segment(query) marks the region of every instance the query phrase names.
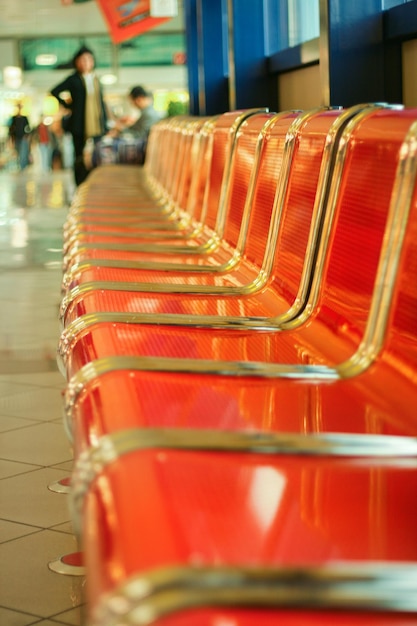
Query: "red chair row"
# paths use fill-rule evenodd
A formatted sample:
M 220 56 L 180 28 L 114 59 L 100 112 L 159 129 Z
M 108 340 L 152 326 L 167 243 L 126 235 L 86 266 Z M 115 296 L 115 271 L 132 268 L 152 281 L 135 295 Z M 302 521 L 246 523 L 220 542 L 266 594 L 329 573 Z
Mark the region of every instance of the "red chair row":
M 65 228 L 65 254 L 59 362 L 68 382 L 65 397 L 65 424 L 75 452 L 71 505 L 87 568 L 89 618 L 92 625 L 220 626 L 351 624 L 405 626 L 417 620 L 417 542 L 415 538 L 417 463 L 417 191 L 416 182 L 417 110 L 377 105 L 362 105 L 344 110 L 321 109 L 304 112 L 237 111 L 206 119 L 186 117 L 163 121 L 151 134 L 145 167 L 105 166 L 96 169 L 79 191 Z

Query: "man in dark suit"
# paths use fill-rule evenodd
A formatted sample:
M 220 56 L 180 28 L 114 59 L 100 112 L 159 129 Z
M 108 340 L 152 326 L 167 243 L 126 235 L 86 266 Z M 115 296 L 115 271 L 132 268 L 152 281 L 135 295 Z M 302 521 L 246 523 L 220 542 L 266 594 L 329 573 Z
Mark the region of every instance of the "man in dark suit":
M 22 114 L 22 104 L 17 104 L 17 113 L 10 119 L 9 134 L 10 138 L 17 153 L 19 162 L 20 169 L 23 170 L 29 165 L 30 143 L 30 133 L 31 131 L 28 118 Z
M 75 181 L 77 185 L 81 184 L 89 174 L 85 165 L 83 153 L 87 139 L 91 138 L 96 142 L 106 133 L 107 114 L 100 83 L 94 72 L 95 62 L 94 56 L 91 50 L 84 46 L 75 54 L 73 61 L 75 71 L 52 89 L 51 93 L 63 107 L 70 110 L 70 115 L 67 119 L 67 130 L 72 134 L 74 149 L 74 171 Z M 71 102 L 66 101 L 62 98 L 62 92 L 70 92 Z

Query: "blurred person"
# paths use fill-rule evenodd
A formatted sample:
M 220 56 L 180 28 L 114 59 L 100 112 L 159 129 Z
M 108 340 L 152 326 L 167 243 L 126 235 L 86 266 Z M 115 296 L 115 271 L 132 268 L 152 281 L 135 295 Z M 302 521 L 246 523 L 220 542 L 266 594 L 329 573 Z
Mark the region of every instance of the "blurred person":
M 51 131 L 48 125 L 46 125 L 42 116 L 38 125 L 35 130 L 35 136 L 38 143 L 41 160 L 41 165 L 42 171 L 47 172 L 51 170 L 52 154 L 52 149 L 53 145 Z
M 161 119 L 161 115 L 155 110 L 153 102 L 153 94 L 140 85 L 132 88 L 129 94 L 129 98 L 134 107 L 140 111 L 140 115 L 136 121 L 129 123 L 127 119 L 120 120 L 115 129 L 120 133 L 128 133 L 142 139 L 147 140 L 151 127 Z
M 148 137 L 151 127 L 161 119 L 161 115 L 155 110 L 153 102 L 153 94 L 145 89 L 143 86 L 136 86 L 131 89 L 129 96 L 132 103 L 140 112 L 139 118 L 132 124 L 128 126 L 125 130 L 144 139 Z
M 129 93 L 129 98 L 131 102 L 140 112 L 140 116 L 132 123 L 129 117 L 120 118 L 114 125 L 108 136 L 117 138 L 120 143 L 118 147 L 119 157 L 122 161 L 129 162 L 144 163 L 148 138 L 151 127 L 156 123 L 161 120 L 161 116 L 155 109 L 153 103 L 153 94 L 140 85 L 132 88 Z M 106 148 L 105 144 L 102 149 Z M 125 152 L 125 156 L 121 155 Z
M 52 89 L 51 93 L 65 109 L 69 109 L 71 114 L 66 117 L 66 130 L 71 134 L 74 148 L 74 175 L 76 186 L 80 185 L 88 176 L 88 171 L 84 159 L 84 151 L 87 140 L 91 138 L 95 143 L 106 133 L 107 119 L 107 112 L 100 83 L 94 71 L 95 65 L 94 53 L 88 48 L 83 46 L 76 53 L 73 58 L 73 63 L 75 71 Z M 66 91 L 71 95 L 70 103 L 63 99 L 61 94 Z
M 144 164 L 147 142 L 151 127 L 161 119 L 161 115 L 156 111 L 153 105 L 153 94 L 141 86 L 136 86 L 131 89 L 128 96 L 133 104 L 140 112 L 139 118 L 132 122 L 132 118 L 127 116 L 111 121 L 111 128 L 101 141 L 97 142 L 91 154 L 91 166 L 94 167 L 106 163 Z
M 9 129 L 9 136 L 13 146 L 17 153 L 19 166 L 22 171 L 30 164 L 30 140 L 31 130 L 28 118 L 22 114 L 23 105 L 20 102 L 17 106 L 17 113 L 10 118 Z

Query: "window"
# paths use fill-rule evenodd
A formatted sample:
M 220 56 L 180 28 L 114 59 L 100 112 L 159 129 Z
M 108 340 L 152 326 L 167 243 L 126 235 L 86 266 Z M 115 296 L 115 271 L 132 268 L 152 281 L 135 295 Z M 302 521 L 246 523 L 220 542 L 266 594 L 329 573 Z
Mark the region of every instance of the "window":
M 385 10 L 392 8 L 401 4 L 404 4 L 414 0 L 383 0 L 382 5 L 382 9 Z
M 319 36 L 319 0 L 287 0 L 288 6 L 288 37 L 289 47 L 292 47 L 315 38 Z

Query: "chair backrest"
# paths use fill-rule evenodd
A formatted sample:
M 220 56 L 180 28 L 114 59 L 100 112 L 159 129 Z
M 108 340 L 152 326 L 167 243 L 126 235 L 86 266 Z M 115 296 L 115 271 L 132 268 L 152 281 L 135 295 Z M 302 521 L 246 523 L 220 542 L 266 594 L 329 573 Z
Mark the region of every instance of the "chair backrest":
M 153 185 L 155 195 L 159 196 L 165 200 L 171 197 L 174 192 L 181 170 L 187 150 L 186 131 L 187 127 L 192 123 L 193 117 L 187 118 L 183 116 L 179 118 L 174 117 L 167 123 L 167 127 L 159 135 L 159 140 L 158 155 L 154 155 L 155 161 L 158 157 L 158 163 L 154 164 L 154 170 L 149 176 L 149 182 Z
M 352 120 L 346 128 L 339 146 L 335 170 L 329 194 L 329 205 L 326 214 L 316 262 L 317 267 L 305 313 L 306 318 L 311 314 L 326 327 L 333 327 L 337 320 L 339 340 L 346 334 L 346 359 L 352 355 L 352 341 L 359 344 L 364 336 L 373 299 L 378 267 L 385 252 L 383 244 L 397 179 L 402 146 L 416 115 L 415 110 L 382 109 L 362 112 Z M 339 351 L 339 358 L 344 356 Z
M 148 137 L 146 159 L 143 168 L 149 175 L 152 175 L 159 163 L 159 154 L 160 148 L 159 141 L 165 128 L 167 127 L 168 118 L 163 118 L 151 127 Z
M 223 237 L 227 214 L 227 198 L 230 188 L 232 165 L 236 152 L 236 138 L 238 130 L 243 121 L 252 115 L 262 110 L 248 109 L 249 110 L 228 112 L 221 115 L 216 119 L 213 135 L 208 173 L 205 183 L 203 204 L 199 220 L 209 229 L 215 232 L 219 238 Z
M 212 140 L 213 131 L 215 126 L 216 116 L 210 117 L 202 117 L 193 122 L 187 129 L 187 154 L 183 161 L 176 196 L 176 206 L 180 211 L 184 211 L 187 218 L 199 219 L 204 201 L 204 187 L 211 158 Z
M 182 125 L 186 123 L 186 118 L 183 116 L 177 117 L 165 118 L 161 120 L 156 124 L 151 127 L 148 139 L 146 161 L 145 159 L 144 169 L 147 175 L 157 180 L 161 180 L 164 173 L 165 163 L 170 161 L 173 153 L 173 141 L 177 131 Z
M 158 161 L 158 143 L 161 131 L 161 130 L 166 122 L 166 118 L 162 119 L 151 127 L 148 137 L 147 148 L 147 153 L 145 162 L 143 167 L 150 175 Z
M 331 173 L 333 152 L 340 134 L 338 130 L 355 112 L 323 109 L 300 113 L 290 112 L 286 116 L 278 115 L 268 121 L 262 131 L 264 137 L 262 155 L 252 191 L 248 200 L 252 207 L 248 224 L 240 230 L 238 246 L 248 261 L 261 267 L 264 281 L 274 276 L 273 289 L 279 294 L 282 303 L 287 302 L 286 311 L 293 305 L 302 289 L 305 301 L 306 286 L 312 270 L 311 263 L 306 260 L 308 254 L 312 253 L 317 242 L 319 224 L 325 208 L 325 193 Z M 245 124 L 251 124 L 249 119 Z
M 264 248 L 256 246 L 256 241 L 246 241 L 246 233 L 249 222 L 254 214 L 258 215 L 262 223 L 261 227 L 268 232 L 272 205 L 274 200 L 276 182 L 279 175 L 285 148 L 288 141 L 291 124 L 299 116 L 297 112 L 288 111 L 277 114 L 264 112 L 253 115 L 241 123 L 236 135 L 236 143 L 230 170 L 227 193 L 225 197 L 225 208 L 226 216 L 223 239 L 241 254 L 247 242 L 247 253 L 251 260 L 260 266 L 264 255 Z M 278 127 L 277 139 L 273 147 L 269 150 L 271 128 Z M 276 167 L 273 176 L 272 185 L 268 185 L 269 180 L 262 174 L 271 167 Z M 266 245 L 266 236 L 263 241 Z
M 394 361 L 401 364 L 400 368 L 402 375 L 413 381 L 415 391 L 417 395 L 417 186 L 416 186 L 406 229 L 398 274 L 394 285 L 393 306 L 389 323 L 389 332 L 385 349 L 385 359 Z
M 342 375 L 354 375 L 358 370 L 371 366 L 361 393 L 372 399 L 368 404 L 376 418 L 385 415 L 392 426 L 400 428 L 402 432 L 415 436 L 417 420 L 416 412 L 417 400 L 417 193 L 417 122 L 414 122 L 401 149 L 401 160 L 383 244 L 365 336 L 355 359 L 340 368 Z M 417 119 L 417 110 L 414 109 L 414 120 Z

